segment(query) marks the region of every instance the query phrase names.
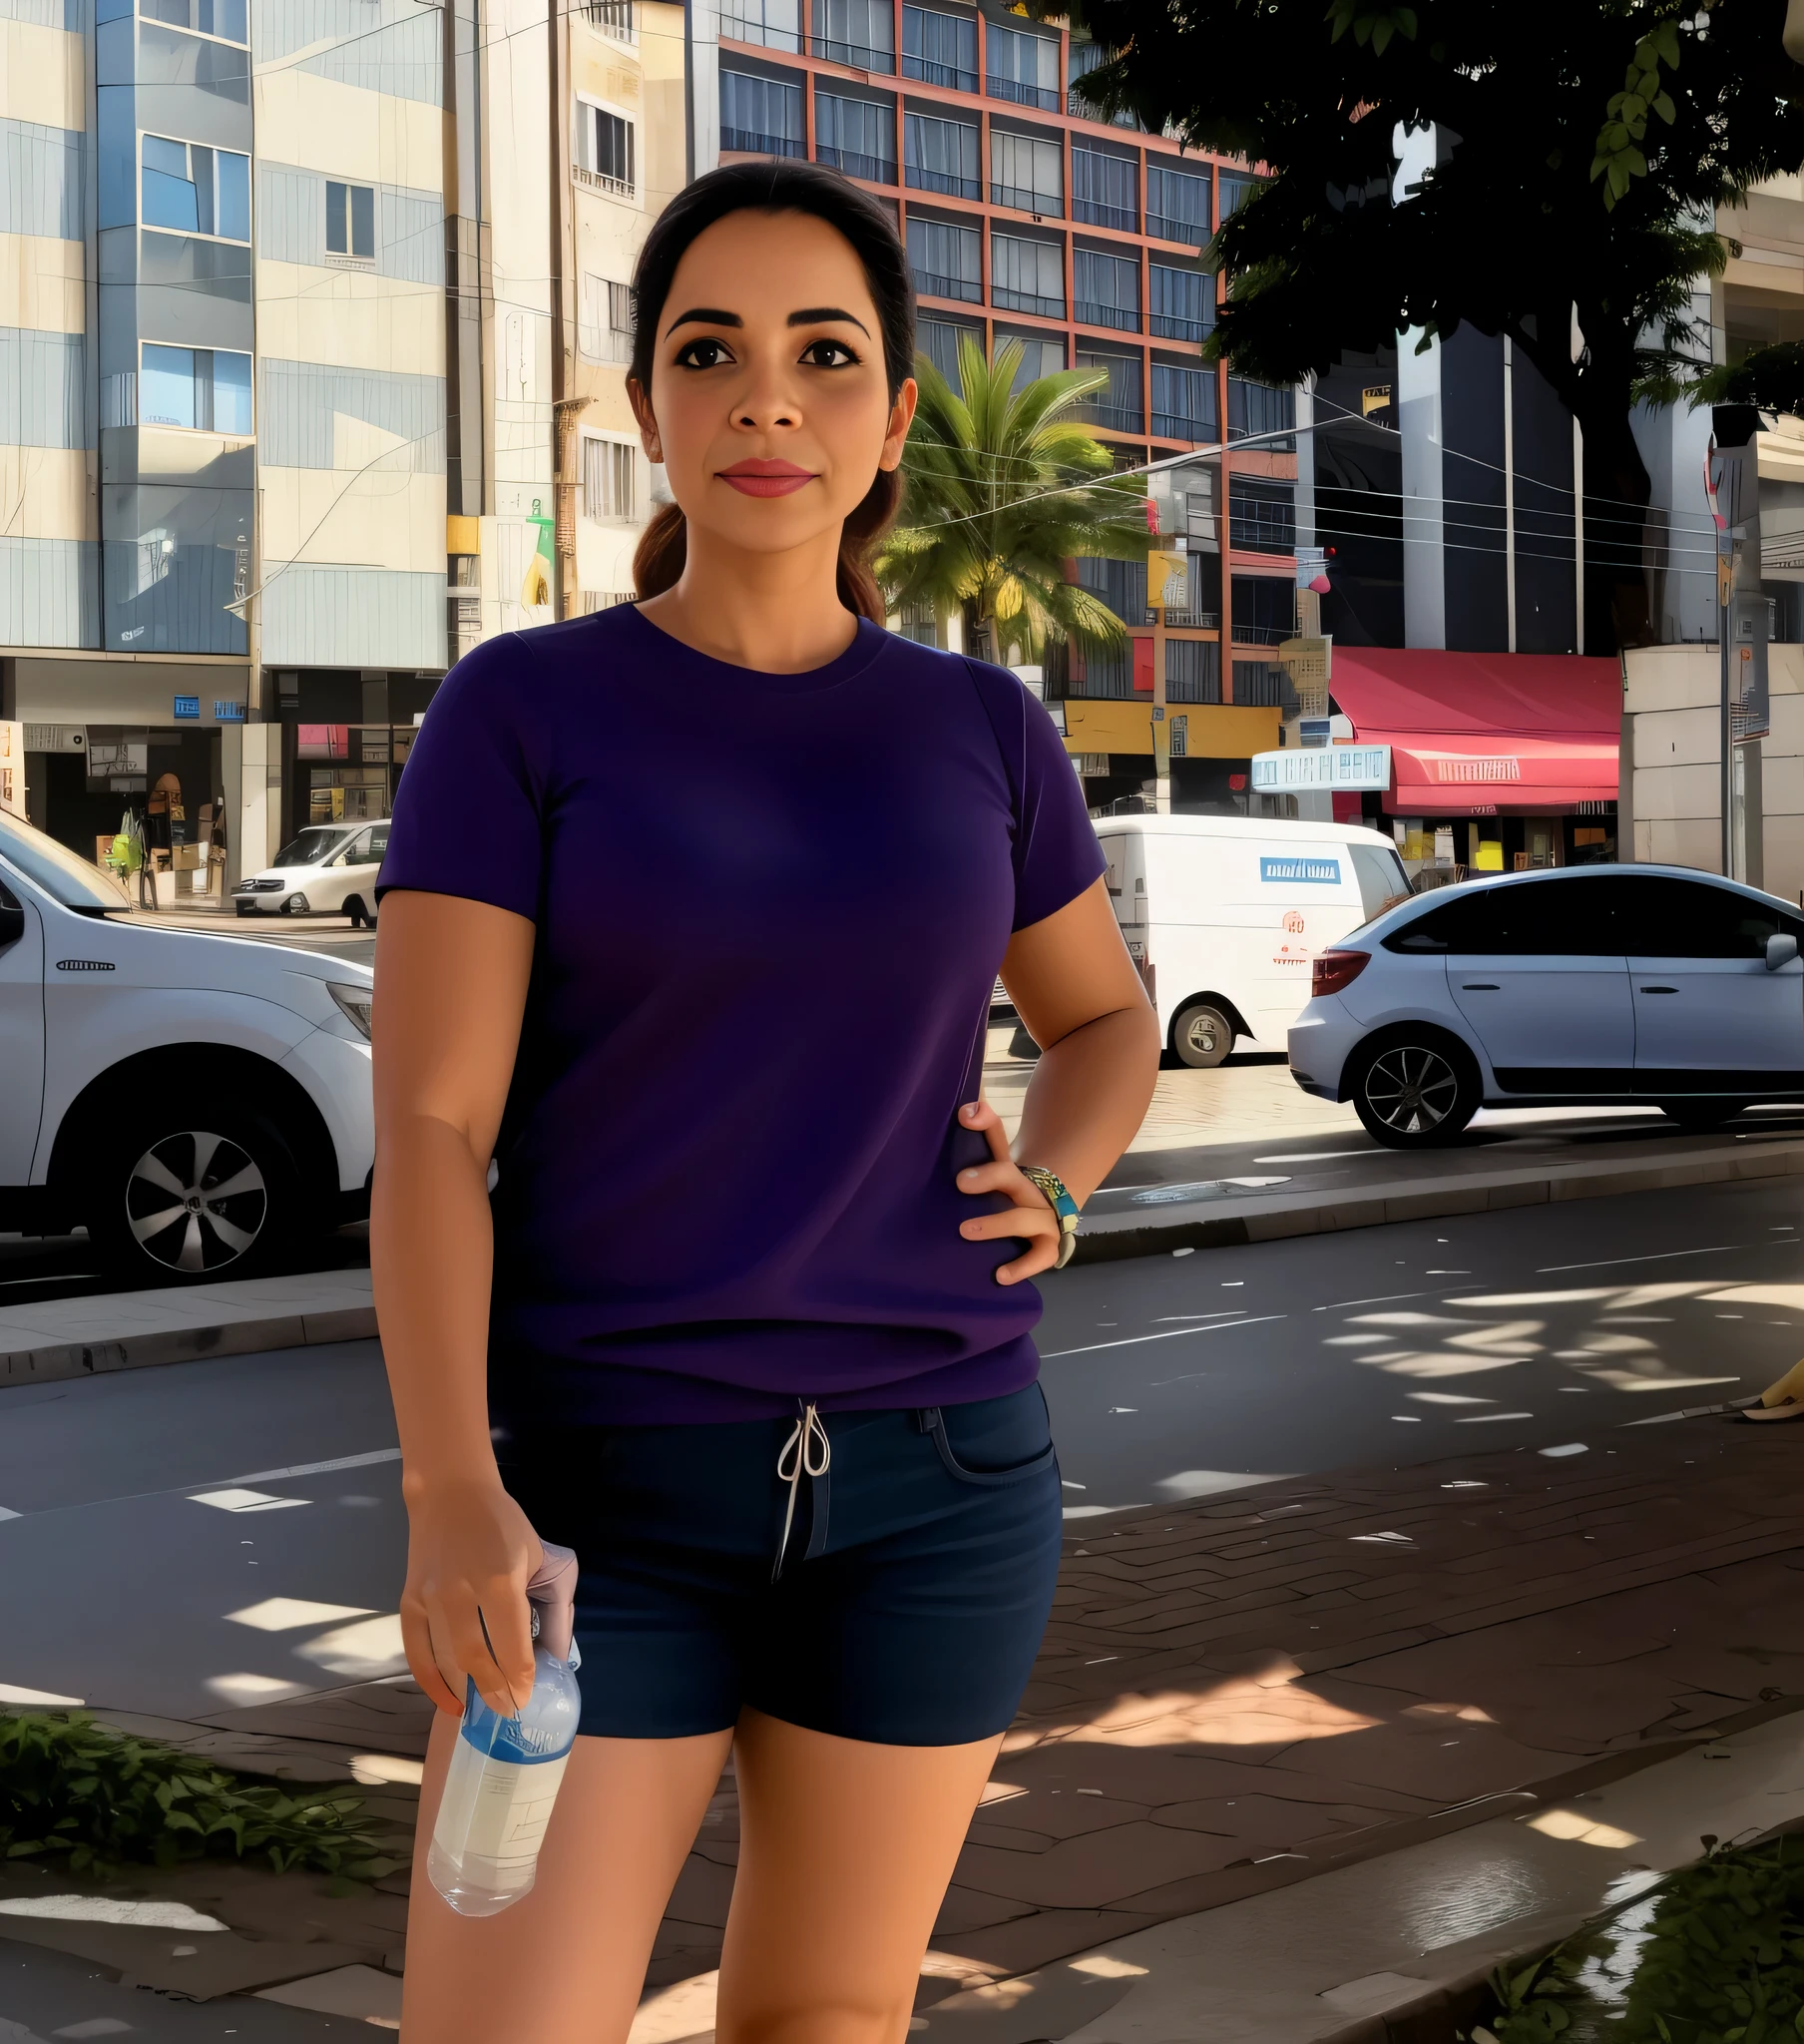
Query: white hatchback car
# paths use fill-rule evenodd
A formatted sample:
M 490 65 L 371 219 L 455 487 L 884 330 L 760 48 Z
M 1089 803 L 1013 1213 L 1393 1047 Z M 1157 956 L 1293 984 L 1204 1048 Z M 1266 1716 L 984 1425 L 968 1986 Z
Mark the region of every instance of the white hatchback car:
M 375 883 L 388 838 L 389 822 L 309 826 L 278 852 L 272 865 L 238 883 L 231 892 L 239 916 L 273 912 L 295 915 L 314 913 L 349 913 L 352 927 L 376 925 Z
M 1685 868 L 1611 865 L 1525 875 L 1445 889 L 1390 910 L 1314 960 L 1311 998 L 1287 1036 L 1290 1070 L 1304 1091 L 1351 1104 L 1378 1142 L 1399 1149 L 1431 1147 L 1455 1139 L 1479 1107 L 1635 1103 L 1657 1108 L 1686 1128 L 1712 1128 L 1756 1101 L 1804 1101 L 1804 917 L 1796 906 L 1753 888 Z
M 112 877 L 32 826 L 0 814 L 0 1228 L 41 1236 L 84 1226 L 112 1272 L 145 1285 L 245 1276 L 279 1264 L 312 1238 L 367 1213 L 374 1150 L 369 1035 L 373 974 L 368 966 L 268 942 L 146 925 L 128 919 L 129 897 Z

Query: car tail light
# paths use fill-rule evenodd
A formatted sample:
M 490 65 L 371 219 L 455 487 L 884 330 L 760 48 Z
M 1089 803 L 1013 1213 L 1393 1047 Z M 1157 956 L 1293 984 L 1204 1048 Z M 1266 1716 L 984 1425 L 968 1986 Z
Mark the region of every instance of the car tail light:
M 1370 954 L 1360 950 L 1332 949 L 1318 955 L 1312 962 L 1311 995 L 1317 997 L 1342 991 L 1356 978 L 1369 962 Z

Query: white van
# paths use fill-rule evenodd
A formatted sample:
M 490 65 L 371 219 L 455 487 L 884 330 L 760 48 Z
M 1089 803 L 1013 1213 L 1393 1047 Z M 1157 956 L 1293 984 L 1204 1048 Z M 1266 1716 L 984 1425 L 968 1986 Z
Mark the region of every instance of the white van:
M 1392 838 L 1358 825 L 1228 816 L 1139 814 L 1098 818 L 1097 831 L 1108 862 L 1107 885 L 1122 930 L 1153 1001 L 1165 1044 L 1185 1067 L 1219 1066 L 1240 1036 L 1259 1049 L 1283 1050 L 1289 1028 L 1310 996 L 1312 959 L 1412 891 Z

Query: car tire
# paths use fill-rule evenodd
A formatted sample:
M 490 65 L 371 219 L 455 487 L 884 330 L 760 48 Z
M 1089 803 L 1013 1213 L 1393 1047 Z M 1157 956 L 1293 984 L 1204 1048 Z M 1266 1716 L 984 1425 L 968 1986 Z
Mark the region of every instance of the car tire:
M 1008 1055 L 1012 1058 L 1028 1061 L 1036 1061 L 1041 1055 L 1041 1047 L 1024 1025 L 1018 1023 L 1013 1032 L 1008 1047 Z
M 296 893 L 286 898 L 281 904 L 280 912 L 285 915 L 296 916 L 310 914 L 310 906 L 304 893 Z
M 289 1143 L 276 1123 L 245 1102 L 177 1095 L 164 1107 L 136 1110 L 121 1117 L 85 1154 L 76 1194 L 90 1237 L 112 1276 L 140 1286 L 187 1284 L 263 1275 L 289 1259 L 308 1233 L 301 1180 Z
M 1462 1045 L 1438 1030 L 1427 1029 L 1390 1035 L 1358 1054 L 1345 1090 L 1366 1130 L 1383 1146 L 1400 1150 L 1428 1149 L 1448 1145 L 1462 1134 L 1482 1100 L 1482 1087 L 1477 1065 Z
M 346 899 L 343 906 L 352 930 L 360 928 L 374 930 L 376 926 L 376 917 L 366 905 L 361 894 L 353 894 Z
M 1744 1111 L 1751 1103 L 1746 1100 L 1718 1100 L 1698 1099 L 1662 1101 L 1658 1103 L 1660 1111 L 1665 1117 L 1687 1132 L 1705 1132 L 1717 1128 Z
M 1212 1069 L 1221 1065 L 1234 1047 L 1235 1027 L 1217 1003 L 1198 1000 L 1187 1005 L 1173 1019 L 1170 1035 L 1171 1050 L 1179 1064 L 1188 1069 Z

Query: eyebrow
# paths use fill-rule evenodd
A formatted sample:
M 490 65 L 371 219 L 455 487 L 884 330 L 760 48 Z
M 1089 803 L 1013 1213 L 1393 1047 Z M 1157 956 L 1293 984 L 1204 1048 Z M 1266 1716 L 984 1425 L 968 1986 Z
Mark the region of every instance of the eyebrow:
M 869 329 L 853 315 L 841 308 L 827 306 L 801 309 L 789 314 L 786 321 L 787 326 L 794 327 L 829 321 L 841 321 L 852 324 L 869 337 Z
M 667 329 L 667 335 L 684 323 L 700 323 L 720 325 L 731 328 L 742 328 L 743 322 L 739 315 L 730 311 L 717 308 L 697 307 L 686 310 L 671 321 Z

